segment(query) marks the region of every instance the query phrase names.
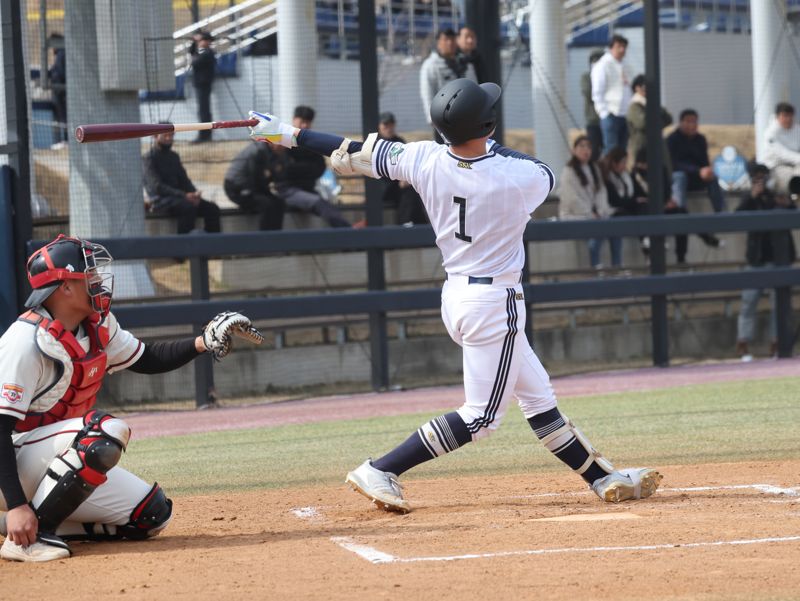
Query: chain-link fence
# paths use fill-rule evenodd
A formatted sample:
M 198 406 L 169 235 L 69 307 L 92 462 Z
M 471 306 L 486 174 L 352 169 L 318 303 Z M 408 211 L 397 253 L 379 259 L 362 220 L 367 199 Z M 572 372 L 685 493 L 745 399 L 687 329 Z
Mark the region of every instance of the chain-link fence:
M 77 125 L 95 122 L 188 122 L 245 118 L 250 109 L 275 112 L 290 121 L 283 95 L 287 72 L 299 81 L 310 72 L 313 82 L 296 102 L 315 108 L 314 129 L 359 137 L 362 131 L 358 1 L 296 2 L 296 18 L 305 18 L 307 46 L 288 70 L 278 57 L 278 36 L 300 32 L 280 22 L 280 3 L 267 0 L 151 0 L 127 3 L 95 0 L 23 0 L 24 42 L 29 81 L 34 239 L 47 239 L 62 231 L 101 238 L 213 231 L 216 219 L 223 232 L 256 231 L 260 218 L 227 194 L 224 180 L 234 158 L 249 146 L 246 129 L 216 130 L 210 138 L 198 133 L 177 133 L 172 146 L 199 198 L 217 208 L 189 218 L 166 204 L 143 181 L 144 157 L 160 148 L 155 138 L 80 146 L 71 135 Z M 800 99 L 800 82 L 790 75 L 800 68 L 795 0 L 764 0 L 782 17 L 763 66 L 754 61 L 752 1 L 660 1 L 662 103 L 673 119 L 664 135 L 674 132 L 684 109 L 694 109 L 708 144 L 707 157 L 723 188 L 724 206 L 712 205 L 705 186 L 692 182 L 681 203 L 691 213 L 734 209 L 750 190 L 745 164 L 757 155 L 754 122 L 761 106 Z M 560 125 L 565 156 L 549 159 L 556 173 L 564 172 L 574 140 L 585 131 L 603 137 L 586 88 L 592 56 L 603 55 L 613 34 L 625 37 L 625 91 L 644 70 L 644 10 L 642 2 L 566 0 L 559 18 L 564 35 L 563 81 L 555 81 L 548 56 L 531 52 L 532 40 L 542 25 L 533 18 L 546 0 L 500 1 L 499 45 L 506 145 L 529 153 L 545 151 L 535 145 L 536 107 L 547 106 Z M 432 138 L 419 78 L 425 61 L 441 56 L 456 75 L 466 73 L 471 62 L 439 47 L 439 32 L 453 30 L 458 51 L 469 2 L 388 0 L 375 2 L 380 111 L 393 113 L 397 133 L 409 141 Z M 366 317 L 259 324 L 267 328 L 271 369 L 255 378 L 244 353 L 217 383 L 221 396 L 260 394 L 275 388 L 367 379 L 371 360 Z M 364 290 L 367 285 L 366 253 L 214 259 L 210 265 L 210 289 L 214 298 Z M 644 273 L 648 270 L 647 240 L 623 240 L 618 261 L 602 246 L 601 261 L 612 271 L 596 269 L 584 241 L 538 243 L 531 248 L 531 277 L 540 281 Z M 390 316 L 393 382 L 413 382 L 458 372 L 458 361 L 430 361 L 444 330 L 434 311 Z M 537 336 L 561 336 L 561 346 L 577 328 L 591 328 L 604 337 L 624 325 L 649 320 L 648 303 L 634 299 L 626 304 L 543 308 L 535 318 Z M 189 263 L 166 258 L 117 265 L 117 302 L 189 299 Z M 733 353 L 738 295 L 674 298 L 673 311 L 689 328 L 678 354 L 703 355 L 705 332 L 723 324 L 727 333 L 715 354 Z M 745 261 L 746 235 L 727 234 L 717 244 L 694 236 L 683 253 L 680 241 L 668 240 L 670 268 L 702 270 L 741 266 Z M 436 250 L 386 252 L 388 288 L 437 285 L 443 276 Z M 115 399 L 179 399 L 191 395 L 191 367 L 176 375 L 147 379 L 127 375 L 108 390 Z M 360 179 L 344 179 L 318 187 L 344 220 L 354 225 L 364 218 L 364 187 Z M 329 227 L 329 215 L 304 208 L 285 212 L 282 228 Z M 189 327 L 135 332 L 146 340 L 188 334 Z M 558 195 L 539 210 L 538 219 L 559 218 Z M 385 223 L 398 223 L 398 207 L 386 202 Z M 620 341 L 610 358 L 633 359 Z M 645 100 L 640 92 L 630 105 L 641 110 Z M 203 58 L 212 55 L 213 82 Z M 759 80 L 754 70 L 766 68 L 769 77 Z M 625 167 L 634 168 L 635 152 L 631 150 Z M 317 358 L 310 364 L 298 360 L 303 354 Z

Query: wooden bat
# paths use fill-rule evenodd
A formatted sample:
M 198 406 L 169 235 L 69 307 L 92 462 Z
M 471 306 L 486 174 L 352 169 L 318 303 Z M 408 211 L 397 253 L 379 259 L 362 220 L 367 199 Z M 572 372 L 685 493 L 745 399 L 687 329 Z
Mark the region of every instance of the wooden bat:
M 77 127 L 75 133 L 76 140 L 80 143 L 84 143 L 121 140 L 150 136 L 170 132 L 181 132 L 244 127 L 251 127 L 258 124 L 258 119 L 223 121 L 200 123 L 176 124 L 117 123 L 82 125 Z

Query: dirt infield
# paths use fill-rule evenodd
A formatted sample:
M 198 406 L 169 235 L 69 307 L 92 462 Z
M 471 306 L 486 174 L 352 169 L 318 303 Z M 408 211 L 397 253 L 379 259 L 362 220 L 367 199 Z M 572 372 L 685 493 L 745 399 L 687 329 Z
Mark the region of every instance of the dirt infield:
M 663 489 L 646 501 L 616 505 L 603 504 L 569 474 L 412 481 L 406 488 L 415 510 L 404 516 L 376 511 L 365 499 L 342 486 L 182 498 L 177 499 L 175 520 L 160 538 L 141 543 L 74 544 L 74 558 L 46 565 L 0 563 L 0 586 L 4 599 L 190 599 L 197 601 L 216 599 L 533 599 L 567 601 L 577 599 L 670 599 L 738 600 L 796 599 L 800 590 L 800 488 L 797 479 L 800 461 L 664 467 Z
M 124 417 L 132 428 L 135 439 L 193 433 L 250 428 L 259 428 L 290 424 L 384 416 L 442 410 L 456 407 L 464 402 L 464 394 L 461 385 L 435 388 L 424 388 L 398 392 L 376 393 L 329 397 L 190 412 L 180 411 L 131 414 Z M 557 378 L 552 381 L 559 398 L 610 393 L 651 390 L 712 382 L 736 381 L 797 376 L 800 372 L 800 357 L 780 360 L 763 360 L 746 363 L 735 361 L 678 366 L 667 369 L 655 368 L 602 372 Z

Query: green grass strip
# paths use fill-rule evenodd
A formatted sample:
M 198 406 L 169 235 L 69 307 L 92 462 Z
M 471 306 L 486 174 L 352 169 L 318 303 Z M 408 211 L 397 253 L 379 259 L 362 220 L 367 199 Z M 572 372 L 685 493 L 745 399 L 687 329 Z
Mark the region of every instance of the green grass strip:
M 576 423 L 602 453 L 620 466 L 651 466 L 800 458 L 800 440 L 797 429 L 800 422 L 800 378 L 718 383 L 652 391 L 614 394 L 566 399 L 560 402 L 560 409 Z M 431 413 L 201 434 L 136 441 L 135 434 L 121 465 L 149 481 L 158 480 L 171 496 L 333 484 L 342 482 L 346 473 L 369 456 L 379 457 L 437 414 Z M 413 469 L 403 479 L 523 473 L 535 474 L 566 469 L 539 444 L 516 405 L 511 407 L 500 429 L 490 438 Z

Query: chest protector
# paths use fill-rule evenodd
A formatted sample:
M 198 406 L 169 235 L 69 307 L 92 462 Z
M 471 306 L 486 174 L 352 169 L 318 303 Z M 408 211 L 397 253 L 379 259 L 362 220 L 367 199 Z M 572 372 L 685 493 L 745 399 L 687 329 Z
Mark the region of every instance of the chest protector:
M 55 364 L 57 375 L 55 381 L 35 398 L 33 402 L 44 401 L 49 397 L 55 402 L 45 411 L 29 411 L 25 418 L 17 422 L 15 431 L 24 432 L 59 421 L 83 416 L 94 404 L 106 372 L 107 358 L 105 351 L 109 338 L 108 326 L 100 323 L 100 315 L 91 317 L 82 323 L 90 342 L 89 351 L 85 351 L 73 334 L 57 320 L 51 319 L 29 310 L 18 319 L 35 326 L 35 338 L 37 349 Z

